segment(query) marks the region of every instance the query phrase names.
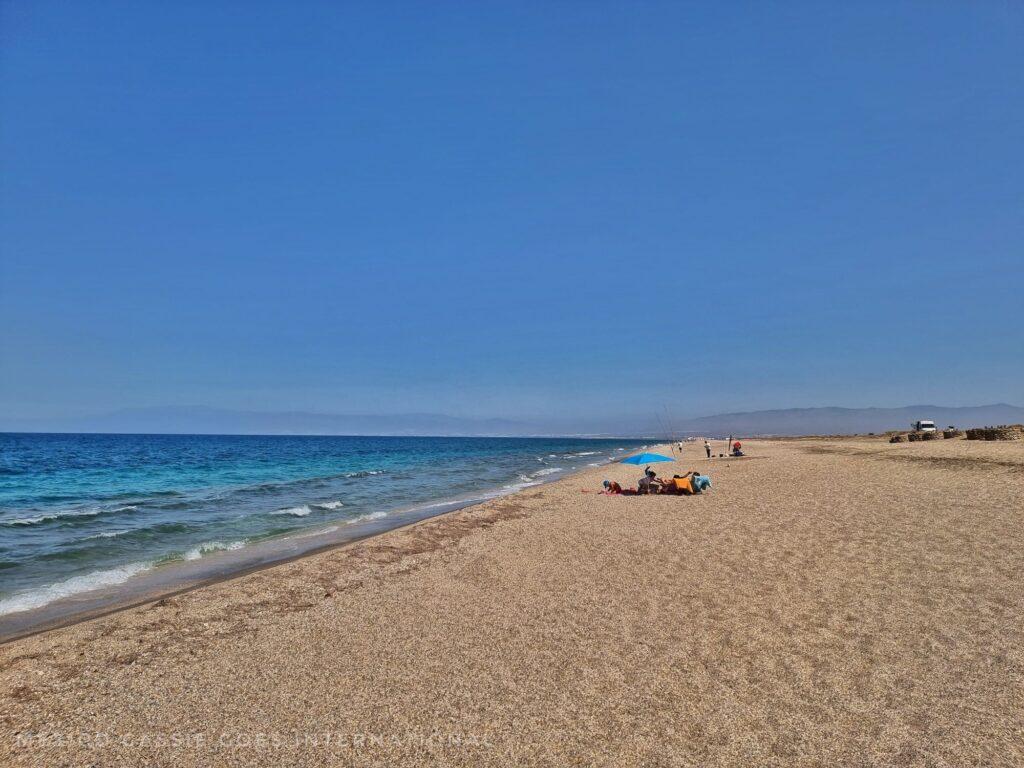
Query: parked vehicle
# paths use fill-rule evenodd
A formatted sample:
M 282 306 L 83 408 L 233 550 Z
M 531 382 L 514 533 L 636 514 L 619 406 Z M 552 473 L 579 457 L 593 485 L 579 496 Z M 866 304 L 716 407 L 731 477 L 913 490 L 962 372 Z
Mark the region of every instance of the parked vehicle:
M 928 420 L 919 420 L 912 423 L 912 430 L 915 432 L 936 432 L 937 430 L 934 421 Z

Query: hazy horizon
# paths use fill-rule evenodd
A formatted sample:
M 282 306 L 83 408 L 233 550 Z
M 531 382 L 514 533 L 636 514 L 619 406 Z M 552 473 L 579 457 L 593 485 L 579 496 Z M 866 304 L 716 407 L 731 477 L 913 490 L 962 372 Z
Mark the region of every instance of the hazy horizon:
M 887 408 L 851 408 L 837 407 L 782 409 L 705 415 L 694 418 L 679 418 L 668 409 L 658 412 L 580 419 L 541 419 L 467 418 L 435 413 L 401 414 L 338 414 L 291 411 L 239 411 L 198 406 L 184 407 L 127 409 L 75 419 L 23 420 L 0 419 L 0 432 L 15 432 L 243 435 L 343 435 L 520 436 L 607 436 L 680 437 L 687 434 L 809 434 L 852 433 L 907 428 L 910 421 L 924 418 L 965 427 L 1005 423 L 1024 423 L 1024 408 L 1008 404 L 961 407 L 922 404 Z

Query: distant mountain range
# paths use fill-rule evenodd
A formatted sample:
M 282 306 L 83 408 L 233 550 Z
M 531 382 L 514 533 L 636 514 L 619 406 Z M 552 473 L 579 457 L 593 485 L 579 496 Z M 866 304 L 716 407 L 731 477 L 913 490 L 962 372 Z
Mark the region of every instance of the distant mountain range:
M 1006 404 L 969 407 L 919 405 L 896 408 L 845 408 L 833 407 L 755 411 L 667 421 L 654 417 L 600 421 L 566 420 L 559 423 L 453 417 L 439 414 L 349 415 L 290 412 L 237 411 L 199 406 L 127 409 L 93 417 L 70 419 L 0 419 L 0 431 L 21 432 L 220 434 L 364 435 L 526 436 L 575 435 L 661 438 L 686 435 L 719 436 L 846 434 L 906 429 L 917 419 L 933 419 L 939 426 L 954 425 L 962 427 L 1024 422 L 1024 408 Z
M 679 429 L 703 434 L 790 435 L 877 433 L 898 429 L 908 430 L 912 422 L 921 419 L 933 420 L 940 427 L 954 425 L 962 428 L 967 427 L 1014 423 L 1024 423 L 1024 408 L 1006 404 L 967 407 L 948 407 L 932 405 L 916 405 L 897 408 L 862 408 L 856 409 L 836 407 L 772 410 L 723 414 L 687 420 L 678 425 Z

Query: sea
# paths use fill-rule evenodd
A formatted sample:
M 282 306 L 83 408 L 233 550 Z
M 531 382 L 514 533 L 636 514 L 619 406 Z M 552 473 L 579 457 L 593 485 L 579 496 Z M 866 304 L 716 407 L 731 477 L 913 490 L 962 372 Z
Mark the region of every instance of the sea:
M 225 555 L 283 541 L 289 554 L 301 551 L 296 541 L 345 541 L 347 531 L 365 530 L 370 520 L 375 533 L 417 519 L 549 481 L 582 468 L 615 461 L 642 447 L 642 441 L 564 438 L 488 438 L 60 434 L 0 434 L 0 618 L 120 585 L 145 575 L 216 557 L 243 567 L 253 560 Z

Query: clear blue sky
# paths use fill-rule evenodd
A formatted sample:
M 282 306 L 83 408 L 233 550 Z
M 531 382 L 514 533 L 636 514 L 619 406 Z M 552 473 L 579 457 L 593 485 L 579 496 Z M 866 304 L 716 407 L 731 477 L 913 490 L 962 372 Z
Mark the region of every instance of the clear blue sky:
M 0 414 L 15 417 L 91 414 L 125 406 L 183 405 L 364 413 L 422 411 L 509 417 L 644 410 L 667 403 L 678 416 L 767 407 L 1024 402 L 1024 3 L 459 3 L 60 2 L 6 0 L 0 30 L 0 157 L 3 167 L 0 233 Z

